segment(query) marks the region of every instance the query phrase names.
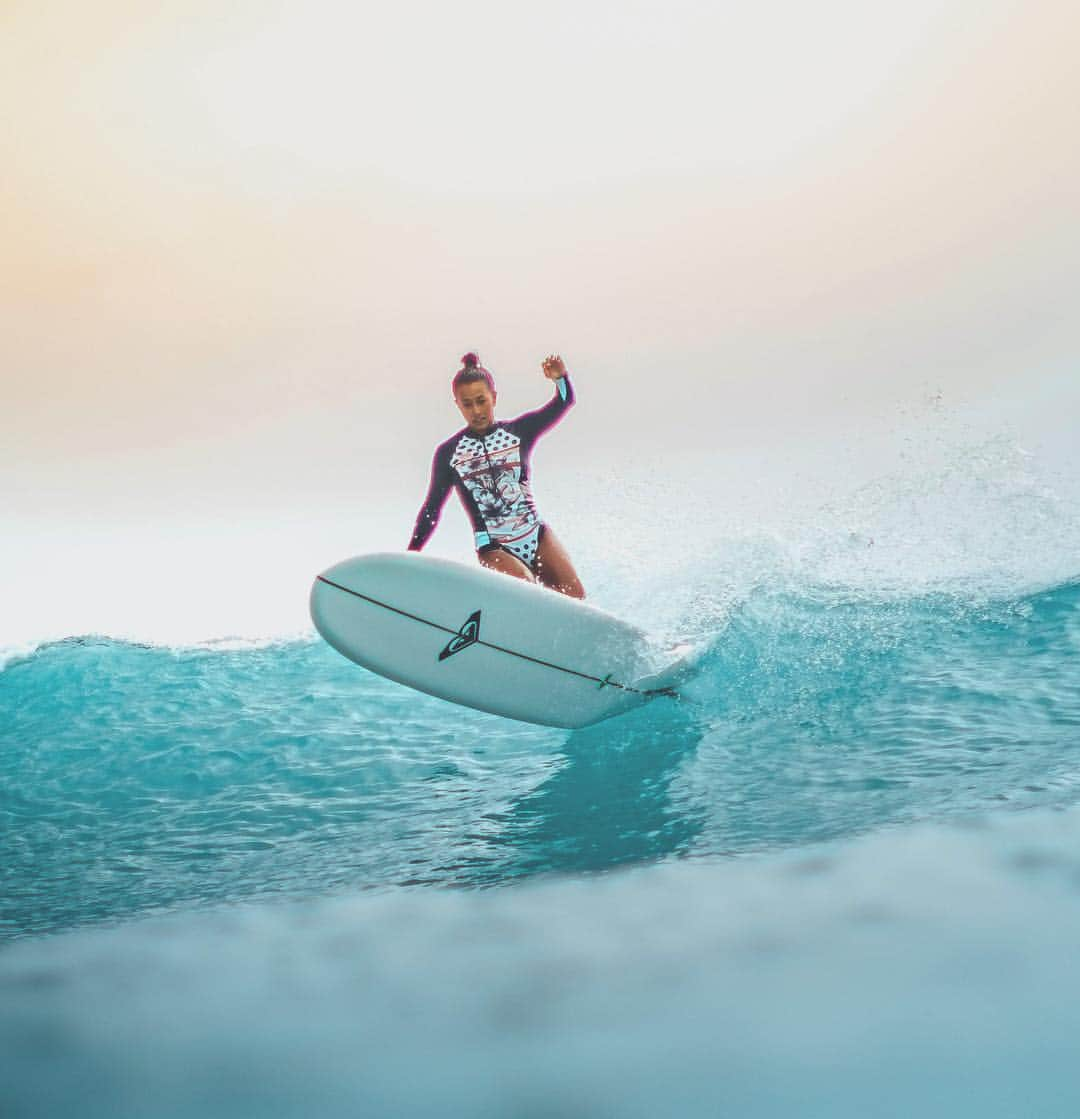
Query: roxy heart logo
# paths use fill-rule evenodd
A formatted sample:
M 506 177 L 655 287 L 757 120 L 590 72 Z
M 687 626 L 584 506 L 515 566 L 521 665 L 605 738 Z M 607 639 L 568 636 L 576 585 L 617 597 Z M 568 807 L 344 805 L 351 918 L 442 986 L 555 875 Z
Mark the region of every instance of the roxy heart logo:
M 440 653 L 438 658 L 440 662 L 467 648 L 479 640 L 481 610 L 476 610 L 468 619 Z

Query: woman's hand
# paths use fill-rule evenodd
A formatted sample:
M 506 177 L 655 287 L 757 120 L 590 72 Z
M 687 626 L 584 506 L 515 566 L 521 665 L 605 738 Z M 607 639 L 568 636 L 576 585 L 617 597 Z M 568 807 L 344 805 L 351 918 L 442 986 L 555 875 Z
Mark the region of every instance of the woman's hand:
M 566 375 L 566 368 L 563 359 L 558 354 L 552 354 L 542 361 L 542 366 L 545 377 L 554 381 L 558 380 Z

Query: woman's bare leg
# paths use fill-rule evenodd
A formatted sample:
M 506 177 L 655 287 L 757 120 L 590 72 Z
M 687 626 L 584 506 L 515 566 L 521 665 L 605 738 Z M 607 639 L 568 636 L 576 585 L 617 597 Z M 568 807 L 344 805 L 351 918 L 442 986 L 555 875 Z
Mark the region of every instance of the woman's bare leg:
M 546 586 L 574 598 L 585 599 L 585 591 L 567 553 L 549 526 L 544 527 L 537 554 L 537 574 L 540 581 Z
M 532 582 L 536 581 L 535 577 L 524 562 L 504 549 L 497 548 L 479 554 L 479 560 L 482 565 L 490 569 Z

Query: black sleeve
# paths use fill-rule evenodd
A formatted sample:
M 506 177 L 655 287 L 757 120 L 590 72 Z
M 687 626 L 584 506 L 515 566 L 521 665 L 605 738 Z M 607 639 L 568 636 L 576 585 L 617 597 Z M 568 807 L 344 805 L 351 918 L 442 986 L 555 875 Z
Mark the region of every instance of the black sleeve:
M 526 413 L 511 421 L 511 425 L 523 440 L 530 443 L 557 423 L 575 401 L 575 394 L 569 376 L 565 376 L 557 381 L 555 394 L 549 402 L 539 409 Z
M 433 458 L 428 492 L 416 520 L 412 536 L 408 546 L 408 551 L 420 551 L 432 534 L 439 521 L 441 511 L 452 487 L 453 479 L 446 447 L 442 445 L 437 449 Z

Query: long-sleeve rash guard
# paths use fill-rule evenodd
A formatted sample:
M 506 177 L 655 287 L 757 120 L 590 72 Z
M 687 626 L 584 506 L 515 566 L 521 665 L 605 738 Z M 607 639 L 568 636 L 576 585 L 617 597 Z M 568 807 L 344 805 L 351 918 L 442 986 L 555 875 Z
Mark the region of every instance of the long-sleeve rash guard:
M 530 456 L 537 438 L 552 427 L 574 403 L 575 395 L 568 376 L 556 381 L 556 393 L 545 406 L 508 421 L 496 421 L 482 437 L 474 435 L 465 427 L 438 446 L 433 458 L 428 492 L 415 524 L 408 550 L 420 551 L 434 531 L 451 488 L 456 489 L 471 522 L 478 550 L 511 542 L 533 531 L 540 524 L 530 485 Z

